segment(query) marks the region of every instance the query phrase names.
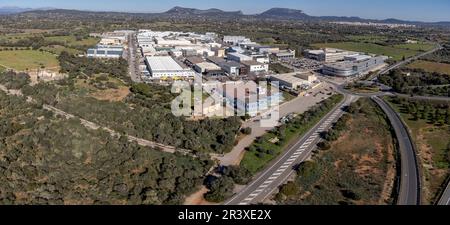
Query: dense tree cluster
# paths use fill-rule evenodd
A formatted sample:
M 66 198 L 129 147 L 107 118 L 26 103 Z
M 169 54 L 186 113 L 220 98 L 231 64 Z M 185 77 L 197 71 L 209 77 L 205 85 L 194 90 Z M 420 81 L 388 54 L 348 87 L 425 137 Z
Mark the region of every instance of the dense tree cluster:
M 443 49 L 440 50 L 428 55 L 423 57 L 422 59 L 424 60 L 436 62 L 442 63 L 446 63 L 450 64 L 450 43 L 447 43 L 443 45 Z
M 418 100 L 399 98 L 392 98 L 392 102 L 401 106 L 402 112 L 411 115 L 412 117 L 411 119 L 416 121 L 420 119 L 421 120 L 427 120 L 431 124 L 439 125 L 441 126 L 445 124 L 450 125 L 450 104 L 445 102 L 435 102 L 422 100 Z
M 75 56 L 63 51 L 58 58 L 60 65 L 62 73 L 66 73 L 73 77 L 86 76 L 91 77 L 97 74 L 108 74 L 114 77 L 121 79 L 125 81 L 129 81 L 128 70 L 128 64 L 126 60 L 121 58 L 119 59 L 97 59 L 93 58 L 79 57 Z
M 0 83 L 2 84 L 9 89 L 20 89 L 30 83 L 30 77 L 28 74 L 24 73 L 17 73 L 10 71 L 6 71 L 8 72 L 0 72 Z
M 54 118 L 52 114 L 25 102 L 25 98 L 7 96 L 0 91 L 0 203 L 5 204 L 181 204 L 186 194 L 190 194 L 203 180 L 203 176 L 212 165 L 210 161 L 158 152 L 150 148 L 142 147 L 123 138 L 111 137 L 109 133 L 100 130 L 96 131 L 84 128 L 79 121 Z
M 420 95 L 429 95 L 450 96 L 450 76 L 445 75 L 437 73 L 431 73 L 418 69 L 410 69 L 405 68 L 401 69 L 394 70 L 387 74 L 380 75 L 378 78 L 380 82 L 393 88 L 393 90 L 400 93 Z

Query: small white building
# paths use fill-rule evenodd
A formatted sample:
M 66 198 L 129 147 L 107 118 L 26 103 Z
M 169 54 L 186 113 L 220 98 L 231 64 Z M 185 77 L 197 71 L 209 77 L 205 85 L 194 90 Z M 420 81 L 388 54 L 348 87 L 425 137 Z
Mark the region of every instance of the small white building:
M 261 72 L 268 72 L 269 70 L 269 65 L 267 64 L 260 63 L 253 60 L 249 61 L 242 61 L 241 64 L 245 66 L 247 68 L 248 72 L 260 73 Z

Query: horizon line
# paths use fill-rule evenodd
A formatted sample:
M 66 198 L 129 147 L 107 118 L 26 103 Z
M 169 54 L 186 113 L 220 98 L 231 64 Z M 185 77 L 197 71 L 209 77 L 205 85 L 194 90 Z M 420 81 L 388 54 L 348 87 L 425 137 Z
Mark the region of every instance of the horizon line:
M 348 15 L 344 16 L 322 15 L 315 15 L 309 14 L 305 11 L 301 9 L 282 7 L 275 6 L 261 11 L 262 12 L 249 13 L 245 13 L 245 11 L 241 9 L 235 10 L 224 10 L 220 8 L 212 7 L 214 8 L 201 8 L 189 7 L 177 5 L 167 8 L 169 9 L 158 11 L 132 10 L 105 10 L 93 9 L 95 10 L 90 9 L 72 8 L 62 8 L 49 6 L 37 7 L 36 8 L 24 6 L 25 7 L 6 5 L 0 5 L 0 8 L 5 8 L 9 7 L 11 8 L 30 9 L 30 11 L 35 10 L 43 9 L 43 11 L 52 10 L 70 10 L 90 12 L 100 12 L 123 13 L 146 13 L 150 14 L 157 13 L 164 13 L 176 7 L 194 9 L 202 10 L 217 9 L 221 10 L 225 12 L 241 12 L 245 15 L 249 16 L 256 15 L 260 14 L 268 10 L 276 8 L 287 9 L 298 10 L 310 16 L 319 17 L 341 17 L 354 18 L 358 18 L 366 20 L 376 20 L 380 21 L 393 19 L 398 20 L 405 22 L 433 23 L 450 23 L 450 20 L 443 20 L 425 21 L 417 19 L 401 19 L 393 17 L 385 18 L 367 18 L 359 16 L 354 16 Z

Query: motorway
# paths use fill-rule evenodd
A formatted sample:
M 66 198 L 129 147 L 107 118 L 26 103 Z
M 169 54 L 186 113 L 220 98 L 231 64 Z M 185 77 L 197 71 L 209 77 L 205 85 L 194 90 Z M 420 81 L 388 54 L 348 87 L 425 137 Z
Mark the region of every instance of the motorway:
M 385 74 L 392 70 L 402 66 L 420 58 L 427 55 L 435 52 L 439 50 L 443 49 L 443 47 L 439 45 L 437 47 L 431 50 L 420 54 L 409 58 L 395 64 L 375 74 L 368 80 L 376 80 L 379 75 Z
M 448 183 L 448 184 L 445 191 L 444 192 L 440 199 L 438 203 L 438 205 L 450 205 L 450 183 Z
M 258 174 L 254 180 L 240 192 L 235 195 L 224 204 L 227 205 L 247 205 L 260 203 L 267 199 L 267 198 L 295 172 L 295 166 L 308 159 L 311 155 L 312 151 L 316 148 L 316 144 L 320 141 L 320 133 L 329 129 L 344 113 L 343 109 L 351 103 L 357 100 L 357 97 L 350 95 L 346 95 L 344 100 L 326 115 L 322 120 L 291 147 L 269 165 L 265 170 Z
M 420 178 L 418 169 L 417 164 L 417 160 L 415 151 L 413 143 L 407 130 L 405 126 L 401 120 L 399 116 L 389 105 L 380 98 L 375 96 L 375 97 L 370 98 L 374 101 L 379 105 L 388 117 L 390 121 L 391 125 L 394 129 L 397 138 L 400 155 L 400 159 L 401 165 L 400 172 L 401 176 L 400 179 L 400 183 L 398 191 L 397 205 L 420 205 Z

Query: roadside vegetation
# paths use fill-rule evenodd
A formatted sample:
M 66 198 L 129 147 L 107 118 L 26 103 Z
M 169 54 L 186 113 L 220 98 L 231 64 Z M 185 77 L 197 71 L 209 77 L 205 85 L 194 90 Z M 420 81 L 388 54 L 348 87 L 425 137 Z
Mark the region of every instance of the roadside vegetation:
M 395 97 L 385 97 L 388 101 L 401 116 L 409 128 L 418 151 L 418 155 L 424 176 L 423 179 L 423 202 L 427 204 L 434 204 L 438 199 L 440 193 L 446 185 L 445 181 L 450 175 L 450 103 L 446 102 L 417 100 Z
M 399 68 L 401 69 L 392 70 L 390 73 L 381 75 L 377 78 L 380 82 L 393 88 L 394 91 L 405 94 L 418 95 L 426 95 L 443 96 L 450 97 L 450 76 L 444 74 L 440 74 L 435 72 L 431 73 L 421 69 Z
M 348 112 L 328 131 L 321 134 L 324 141 L 318 144 L 318 148 L 311 160 L 298 165 L 295 179 L 281 186 L 279 192 L 275 197 L 278 204 L 323 205 L 347 205 L 351 204 L 366 205 L 393 204 L 394 183 L 396 175 L 395 149 L 390 126 L 387 119 L 381 110 L 370 99 L 361 99 L 348 108 Z
M 325 115 L 343 99 L 343 95 L 335 95 L 319 103 L 301 115 L 298 116 L 292 120 L 274 129 L 265 135 L 257 139 L 252 145 L 248 147 L 240 166 L 254 174 L 263 168 L 272 160 L 278 156 L 291 142 L 295 138 L 302 135 L 312 127 Z
M 272 63 L 269 65 L 269 69 L 274 72 L 278 74 L 281 74 L 294 72 L 295 71 L 291 69 L 286 67 L 279 63 Z

